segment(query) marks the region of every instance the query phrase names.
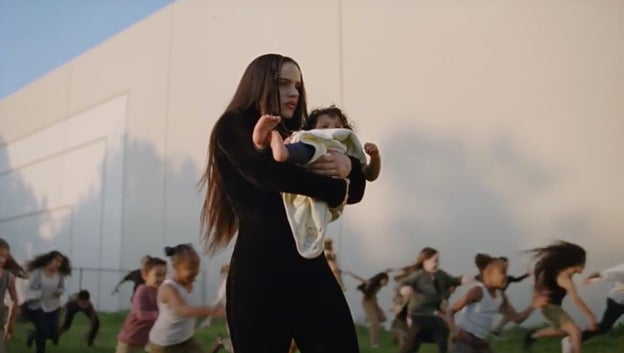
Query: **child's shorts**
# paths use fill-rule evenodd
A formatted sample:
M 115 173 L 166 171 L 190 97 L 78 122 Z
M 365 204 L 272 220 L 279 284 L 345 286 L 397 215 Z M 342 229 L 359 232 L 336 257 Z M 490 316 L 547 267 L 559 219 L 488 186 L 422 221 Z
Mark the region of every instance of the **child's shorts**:
M 543 315 L 549 322 L 552 327 L 556 329 L 561 329 L 561 327 L 568 323 L 572 322 L 572 320 L 568 313 L 563 310 L 561 306 L 558 305 L 548 304 L 541 309 Z

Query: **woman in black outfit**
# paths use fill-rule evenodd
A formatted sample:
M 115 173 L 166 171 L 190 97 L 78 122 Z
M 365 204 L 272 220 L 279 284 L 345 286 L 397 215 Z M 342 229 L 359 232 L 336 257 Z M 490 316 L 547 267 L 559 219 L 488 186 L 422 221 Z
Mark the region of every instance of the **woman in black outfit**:
M 274 161 L 270 150 L 257 150 L 252 143 L 252 134 L 255 124 L 261 116 L 269 115 L 280 121 L 276 128 L 285 137 L 293 130 L 297 130 L 307 116 L 304 85 L 299 67 L 293 59 L 276 54 L 268 54 L 256 58 L 246 69 L 230 104 L 214 126 L 210 139 L 207 168 L 201 183 L 208 189 L 201 217 L 203 230 L 209 253 L 214 253 L 228 245 L 236 232 L 238 233 L 231 260 L 226 293 L 227 303 L 227 319 L 235 352 L 287 352 L 293 337 L 302 353 L 325 352 L 359 352 L 358 345 L 352 318 L 344 296 L 323 254 L 313 259 L 305 259 L 298 254 L 284 208 L 280 192 L 306 195 L 326 202 L 331 207 L 360 201 L 363 197 L 365 182 L 361 164 L 357 160 L 338 153 L 327 155 L 309 171 L 299 166 Z

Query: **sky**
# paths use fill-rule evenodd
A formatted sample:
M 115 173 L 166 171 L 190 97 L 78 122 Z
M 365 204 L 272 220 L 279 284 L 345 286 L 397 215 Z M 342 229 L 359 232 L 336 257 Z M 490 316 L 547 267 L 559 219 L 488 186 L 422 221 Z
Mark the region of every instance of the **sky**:
M 0 0 L 0 100 L 21 89 L 42 76 L 92 48 L 144 18 L 175 1 L 173 0 Z

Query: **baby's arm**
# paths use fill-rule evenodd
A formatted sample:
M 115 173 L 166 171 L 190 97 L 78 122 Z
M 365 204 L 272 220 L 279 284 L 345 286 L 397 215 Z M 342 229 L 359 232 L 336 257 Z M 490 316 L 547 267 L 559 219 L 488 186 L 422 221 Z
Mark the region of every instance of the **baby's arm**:
M 371 143 L 367 143 L 363 146 L 365 151 L 370 157 L 370 162 L 364 168 L 364 173 L 366 180 L 371 181 L 376 180 L 380 174 L 381 164 L 380 156 L 378 148 L 375 144 Z
M 289 150 L 286 146 L 282 137 L 278 131 L 274 130 L 271 133 L 270 144 L 274 160 L 281 162 L 288 162 L 290 155 Z

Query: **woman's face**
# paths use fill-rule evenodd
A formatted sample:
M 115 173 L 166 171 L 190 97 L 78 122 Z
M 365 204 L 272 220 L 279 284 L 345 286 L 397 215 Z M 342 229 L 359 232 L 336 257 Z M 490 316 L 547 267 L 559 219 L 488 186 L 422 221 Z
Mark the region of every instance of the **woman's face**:
M 388 279 L 384 278 L 383 277 L 380 281 L 380 286 L 382 286 L 382 287 L 387 285 L 388 281 Z
M 319 116 L 318 115 L 317 121 L 315 127 L 315 129 L 325 129 L 344 128 L 344 127 L 339 117 L 330 115 L 328 114 L 323 114 Z
M 299 91 L 301 88 L 301 75 L 297 66 L 291 62 L 284 62 L 281 67 L 278 79 L 278 83 L 280 99 L 280 116 L 289 119 L 293 117 L 299 98 Z
M 63 262 L 63 258 L 60 256 L 55 256 L 50 262 L 47 267 L 48 269 L 49 270 L 54 271 L 58 271 L 61 266 Z
M 423 267 L 425 271 L 433 273 L 437 272 L 439 268 L 439 262 L 440 258 L 439 253 L 437 253 L 431 257 L 423 262 Z

